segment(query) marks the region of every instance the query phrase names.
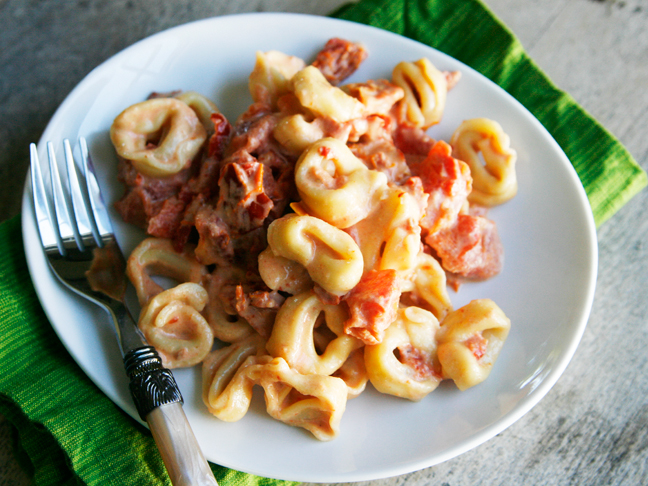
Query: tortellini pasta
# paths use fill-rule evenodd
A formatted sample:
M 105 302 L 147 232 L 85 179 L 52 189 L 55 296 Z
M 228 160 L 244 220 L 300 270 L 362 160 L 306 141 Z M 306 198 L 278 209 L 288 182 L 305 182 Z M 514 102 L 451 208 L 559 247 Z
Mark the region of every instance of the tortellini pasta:
M 254 103 L 232 124 L 207 97 L 192 91 L 156 95 L 123 111 L 111 126 L 111 139 L 120 158 L 120 178 L 132 178 L 138 213 L 160 205 L 159 226 L 179 228 L 167 238 L 146 238 L 131 252 L 126 273 L 135 287 L 141 308 L 139 327 L 169 368 L 202 364 L 202 400 L 210 413 L 227 423 L 240 420 L 248 413 L 255 388 L 263 390 L 268 415 L 287 424 L 304 428 L 320 441 L 336 438 L 347 401 L 360 395 L 368 386 L 386 394 L 417 402 L 435 390 L 442 380 L 451 380 L 463 391 L 487 378 L 509 333 L 510 320 L 492 300 L 478 299 L 455 311 L 447 287 L 458 289 L 465 279 L 495 274 L 501 269 L 501 253 L 492 252 L 482 241 L 498 241 L 494 222 L 486 218 L 486 208 L 508 201 L 517 192 L 516 153 L 501 125 L 479 117 L 462 122 L 449 142 L 433 139 L 424 130 L 441 122 L 450 91 L 461 76 L 437 69 L 428 59 L 401 62 L 392 70 L 392 78 L 339 84 L 365 58 L 363 49 L 350 49 L 348 41 L 333 39 L 312 64 L 278 51 L 258 52 L 247 84 Z M 489 274 L 470 272 L 482 261 L 498 263 Z M 465 220 L 488 224 L 488 232 L 465 229 Z M 158 277 L 170 279 L 169 289 Z
M 472 301 L 467 305 L 448 314 L 443 321 L 438 337 L 438 355 L 444 376 L 452 379 L 460 390 L 465 390 L 484 381 L 489 374 L 501 350 L 510 330 L 510 321 L 498 306 L 489 299 L 480 299 Z
M 215 338 L 227 343 L 239 342 L 254 333 L 254 329 L 249 324 L 242 316 L 238 315 L 235 308 L 228 308 L 227 302 L 223 300 L 224 289 L 236 278 L 242 278 L 242 272 L 229 271 L 228 269 L 222 268 L 213 272 L 202 281 L 209 294 L 210 298 L 202 313 L 212 329 Z
M 318 124 L 316 120 L 309 122 L 303 114 L 292 114 L 281 119 L 273 131 L 273 135 L 281 145 L 292 153 L 298 155 L 308 148 L 314 143 L 320 140 L 325 135 L 322 127 Z
M 155 98 L 131 106 L 115 118 L 111 127 L 110 134 L 114 146 L 120 156 L 131 162 L 136 169 L 142 173 L 154 177 L 162 177 L 176 173 L 189 166 L 207 138 L 207 133 L 196 113 L 184 102 L 174 98 Z
M 399 310 L 397 318 L 389 327 L 382 342 L 365 348 L 365 360 L 369 380 L 378 391 L 415 401 L 420 400 L 436 388 L 442 379 L 440 367 L 436 353 L 436 336 L 439 326 L 438 321 L 431 312 L 412 306 Z
M 302 106 L 306 108 L 315 115 L 329 117 L 338 122 L 345 122 L 361 116 L 364 112 L 364 106 L 361 102 L 349 95 L 339 88 L 331 85 L 319 70 L 313 66 L 308 66 L 294 75 L 291 80 L 293 92 L 299 100 Z
M 273 254 L 271 247 L 268 247 L 259 254 L 258 265 L 260 275 L 266 285 L 273 290 L 278 290 L 293 295 L 298 294 L 311 288 L 313 283 L 307 269 L 301 264 L 294 260 Z
M 445 108 L 448 88 L 446 78 L 426 57 L 414 62 L 401 62 L 394 69 L 392 75 L 393 82 L 402 88 L 405 94 L 401 102 L 404 110 L 406 119 L 415 126 L 427 128 L 440 122 Z
M 376 202 L 375 197 L 387 184 L 386 176 L 378 171 L 369 170 L 350 150 L 344 143 L 332 138 L 326 138 L 312 144 L 296 163 L 295 172 L 295 182 L 303 204 L 310 213 L 336 227 L 344 229 L 364 219 L 371 211 Z
M 429 254 L 424 253 L 420 253 L 418 257 L 418 262 L 416 266 L 414 276 L 403 291 L 413 303 L 413 304 L 431 311 L 440 321 L 452 310 L 452 304 L 447 289 L 445 272 L 437 260 Z
M 268 245 L 274 254 L 297 262 L 305 267 L 313 281 L 332 294 L 341 295 L 351 290 L 359 281 L 362 275 L 363 267 L 362 253 L 353 239 L 346 233 L 322 220 L 308 215 L 300 216 L 294 214 L 285 216 L 274 221 L 268 228 Z
M 510 146 L 510 139 L 499 124 L 493 120 L 482 118 L 465 120 L 453 134 L 450 143 L 453 149 L 453 156 L 469 164 L 473 181 L 472 190 L 468 197 L 469 201 L 486 206 L 493 206 L 501 204 L 511 199 L 517 192 L 517 179 L 515 169 L 517 154 Z
M 294 56 L 290 56 L 278 51 L 259 52 L 256 53 L 256 62 L 253 70 L 249 78 L 249 90 L 254 101 L 266 103 L 272 107 L 276 107 L 277 99 L 282 95 L 290 92 L 290 82 L 293 76 L 304 68 L 305 64 L 303 60 Z
M 135 288 L 140 305 L 146 305 L 151 298 L 163 291 L 163 287 L 152 279 L 152 275 L 169 277 L 180 283 L 187 282 L 200 283 L 207 273 L 206 268 L 196 260 L 192 252 L 192 247 L 187 246 L 183 252 L 178 252 L 174 249 L 171 241 L 167 239 L 153 238 L 147 238 L 136 247 L 130 255 L 127 261 L 126 273 Z
M 164 365 L 170 368 L 189 367 L 200 363 L 211 349 L 213 342 L 213 332 L 201 313 L 208 299 L 207 292 L 202 286 L 192 283 L 184 283 L 162 292 L 151 299 L 149 303 L 143 308 L 138 322 L 138 326 L 150 344 L 156 348 L 161 356 Z
M 344 333 L 343 325 L 348 316 L 341 306 L 322 303 L 314 292 L 309 291 L 299 295 L 289 298 L 281 308 L 276 318 L 272 334 L 265 347 L 272 356 L 284 358 L 291 367 L 302 374 L 309 374 L 330 375 L 341 367 L 349 357 L 352 352 L 362 346 L 361 342 L 355 338 Z M 319 354 L 315 347 L 314 329 L 317 324 L 326 326 L 336 335 Z M 320 317 L 324 322 L 320 324 Z
M 401 189 L 392 187 L 385 190 L 381 199 L 373 205 L 371 213 L 349 229 L 349 233 L 353 235 L 357 242 L 363 255 L 365 270 L 378 269 L 382 270 L 391 269 L 403 272 L 409 277 L 417 264 L 418 258 L 421 251 L 421 230 L 418 222 L 422 215 L 422 211 L 414 198 L 408 193 Z
M 348 394 L 347 398 L 350 399 L 357 397 L 365 390 L 368 380 L 364 357 L 364 348 L 360 348 L 353 351 L 341 367 L 332 374 L 332 376 L 340 378 L 344 381 L 347 386 Z
M 293 426 L 303 427 L 309 431 L 318 439 L 324 441 L 333 439 L 339 433 L 339 424 L 346 407 L 348 392 L 347 386 L 343 379 L 332 376 L 313 374 L 301 374 L 290 367 L 282 357 L 274 358 L 261 352 L 258 341 L 250 340 L 213 352 L 203 364 L 203 399 L 211 412 L 222 420 L 231 422 L 239 420 L 246 414 L 250 404 L 254 385 L 259 385 L 264 389 L 267 412 L 272 417 Z
M 182 92 L 175 96 L 175 98 L 183 102 L 193 110 L 204 127 L 207 134 L 213 133 L 214 129 L 212 120 L 212 116 L 220 112 L 213 102 L 201 94 L 194 91 L 185 91 L 187 92 Z
M 305 428 L 321 441 L 327 441 L 336 437 L 339 432 L 340 421 L 346 408 L 347 396 L 347 386 L 343 380 L 337 377 L 313 374 L 301 374 L 290 368 L 282 358 L 269 359 L 267 356 L 262 363 L 250 369 L 250 375 L 265 391 L 266 406 L 269 415 L 278 420 L 291 425 Z
M 211 352 L 204 360 L 202 364 L 202 393 L 203 401 L 211 413 L 223 421 L 232 422 L 240 420 L 247 412 L 250 404 L 254 384 L 245 373 L 245 369 L 249 366 L 256 363 L 256 357 L 266 355 L 264 347 L 265 343 L 261 336 L 254 334 L 243 340 Z

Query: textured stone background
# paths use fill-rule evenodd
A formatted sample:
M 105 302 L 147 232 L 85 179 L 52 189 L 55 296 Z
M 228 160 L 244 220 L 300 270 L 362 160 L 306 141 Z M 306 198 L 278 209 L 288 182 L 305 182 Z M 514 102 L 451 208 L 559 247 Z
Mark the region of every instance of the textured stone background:
M 539 405 L 507 430 L 476 449 L 440 465 L 403 476 L 360 484 L 368 486 L 533 484 L 556 485 L 621 485 L 648 484 L 648 294 L 648 241 L 647 194 L 645 190 L 599 229 L 599 277 L 592 315 L 579 348 L 564 375 Z M 133 0 L 0 0 L 0 197 L 0 222 L 20 212 L 21 187 L 28 167 L 28 142 L 37 141 L 54 111 L 67 94 L 92 68 L 123 48 L 144 37 L 177 24 L 204 17 L 248 11 L 285 11 L 326 14 L 345 1 L 341 0 L 300 1 L 296 0 L 154 0 L 140 3 Z M 648 169 L 648 2 L 643 0 L 485 0 L 495 13 L 511 28 L 540 67 L 626 145 L 644 169 Z M 11 426 L 3 418 L 0 422 L 0 485 L 30 485 L 29 477 L 16 466 L 11 450 Z

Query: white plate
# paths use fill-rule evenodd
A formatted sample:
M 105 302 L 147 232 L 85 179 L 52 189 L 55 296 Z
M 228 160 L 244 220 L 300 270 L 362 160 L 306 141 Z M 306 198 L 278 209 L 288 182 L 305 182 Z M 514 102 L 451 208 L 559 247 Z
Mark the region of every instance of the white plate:
M 388 78 L 397 62 L 427 57 L 440 69 L 462 71 L 461 83 L 449 93 L 444 120 L 429 132 L 433 137 L 446 140 L 465 118 L 488 117 L 500 122 L 518 153 L 519 193 L 512 201 L 490 212 L 498 225 L 507 256 L 502 274 L 486 282 L 463 286 L 458 294 L 451 294 L 456 308 L 475 298 L 491 297 L 513 321 L 510 336 L 488 380 L 463 393 L 448 382 L 417 404 L 380 394 L 371 389 L 348 403 L 338 439 L 323 444 L 305 432 L 270 419 L 258 391 L 250 411 L 239 423 L 223 423 L 207 413 L 200 398 L 198 369 L 174 372 L 186 401 L 185 410 L 206 456 L 211 462 L 263 476 L 301 481 L 332 482 L 369 480 L 402 474 L 440 463 L 479 445 L 505 429 L 533 407 L 550 389 L 568 364 L 584 331 L 594 294 L 597 260 L 595 228 L 586 195 L 568 159 L 542 125 L 511 96 L 473 70 L 434 49 L 379 29 L 329 18 L 290 14 L 249 14 L 208 19 L 170 29 L 131 46 L 93 70 L 70 94 L 51 119 L 39 143 L 40 157 L 46 161 L 44 142 L 87 137 L 107 202 L 112 203 L 123 194 L 116 178 L 116 159 L 107 134 L 112 120 L 124 108 L 147 97 L 151 91 L 194 90 L 211 97 L 232 122 L 250 103 L 246 80 L 254 65 L 256 50 L 277 50 L 311 60 L 327 39 L 336 36 L 364 43 L 371 55 L 349 81 Z M 91 379 L 115 402 L 133 417 L 137 416 L 129 396 L 118 347 L 106 317 L 98 309 L 62 288 L 49 272 L 39 245 L 27 187 L 23 203 L 23 231 L 29 268 L 44 309 L 66 348 Z M 122 249 L 130 251 L 143 234 L 124 224 L 114 212 L 112 216 Z

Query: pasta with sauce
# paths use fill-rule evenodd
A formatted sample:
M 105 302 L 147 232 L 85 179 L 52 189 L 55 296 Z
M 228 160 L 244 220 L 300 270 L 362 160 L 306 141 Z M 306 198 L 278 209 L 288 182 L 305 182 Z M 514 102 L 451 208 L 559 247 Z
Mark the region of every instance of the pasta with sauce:
M 489 278 L 501 272 L 503 252 L 495 223 L 486 217 L 487 207 L 504 203 L 516 194 L 515 153 L 505 132 L 496 122 L 482 118 L 464 121 L 449 142 L 431 139 L 424 130 L 440 121 L 461 73 L 440 71 L 427 59 L 399 62 L 390 78 L 343 84 L 368 55 L 362 45 L 336 38 L 326 44 L 312 63 L 278 51 L 258 52 L 248 85 L 253 102 L 233 123 L 210 100 L 195 92 L 154 93 L 149 99 L 125 109 L 111 126 L 111 138 L 119 158 L 119 179 L 127 190 L 115 206 L 125 221 L 143 227 L 149 235 L 128 258 L 128 277 L 135 284 L 142 309 L 139 325 L 170 367 L 202 365 L 203 401 L 211 414 L 224 421 L 239 421 L 246 414 L 255 385 L 262 387 L 270 417 L 307 430 L 322 441 L 335 438 L 348 400 L 359 396 L 369 383 L 378 391 L 414 401 L 422 400 L 444 380 L 451 380 L 463 391 L 487 378 L 509 332 L 510 320 L 490 299 L 479 299 L 455 311 L 447 288 Z M 153 279 L 159 274 L 177 283 L 166 290 Z

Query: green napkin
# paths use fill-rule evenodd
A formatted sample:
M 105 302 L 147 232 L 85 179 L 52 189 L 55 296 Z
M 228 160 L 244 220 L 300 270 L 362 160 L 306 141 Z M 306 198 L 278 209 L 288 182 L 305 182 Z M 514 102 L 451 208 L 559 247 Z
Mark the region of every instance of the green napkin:
M 15 218 L 0 225 L 0 388 L 0 412 L 14 425 L 17 436 L 17 457 L 33 476 L 35 485 L 151 485 L 170 484 L 149 432 L 115 406 L 86 376 L 67 353 L 45 317 L 34 291 L 27 269 L 22 244 L 19 219 Z M 407 36 L 443 51 L 476 69 L 510 92 L 539 119 L 559 143 L 575 167 L 587 192 L 597 224 L 601 224 L 647 184 L 646 175 L 619 142 L 578 106 L 570 96 L 557 89 L 532 62 L 512 34 L 477 0 L 364 0 L 338 9 L 335 16 L 376 26 Z M 214 465 L 213 469 L 220 485 L 275 485 L 294 484 L 245 474 Z
M 648 183 L 646 174 L 620 142 L 581 108 L 570 95 L 558 89 L 531 60 L 513 34 L 478 0 L 364 0 L 341 7 L 334 15 L 339 18 L 363 23 L 388 30 L 431 46 L 457 59 L 475 69 L 502 87 L 526 107 L 548 130 L 569 158 L 579 176 L 587 194 L 597 227 L 607 220 Z

